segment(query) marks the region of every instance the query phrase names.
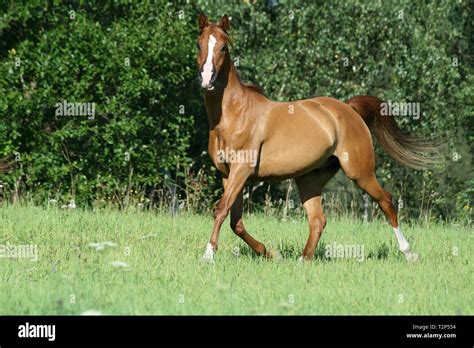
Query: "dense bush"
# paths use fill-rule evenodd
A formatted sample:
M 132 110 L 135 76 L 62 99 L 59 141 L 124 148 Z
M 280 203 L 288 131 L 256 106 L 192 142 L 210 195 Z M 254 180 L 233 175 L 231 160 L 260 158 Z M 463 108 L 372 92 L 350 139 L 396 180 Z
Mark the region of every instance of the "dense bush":
M 99 204 L 110 201 L 126 205 L 131 200 L 147 204 L 161 201 L 195 209 L 210 208 L 217 196 L 218 178 L 207 157 L 207 121 L 200 91 L 196 82 L 195 41 L 197 36 L 196 17 L 201 10 L 215 20 L 226 12 L 232 17 L 231 36 L 235 43 L 231 52 L 244 78 L 260 84 L 270 98 L 277 100 L 299 99 L 319 95 L 328 95 L 344 100 L 359 94 L 373 94 L 386 100 L 420 103 L 423 113 L 421 119 L 399 118 L 398 123 L 404 130 L 425 136 L 446 135 L 444 151 L 448 161 L 445 167 L 432 171 L 416 171 L 399 166 L 378 149 L 378 175 L 384 186 L 403 202 L 405 216 L 416 217 L 430 210 L 436 217 L 468 219 L 471 215 L 474 182 L 471 175 L 472 123 L 474 93 L 472 71 L 472 5 L 469 1 L 401 2 L 305 1 L 273 1 L 169 3 L 162 1 L 146 5 L 131 1 L 88 2 L 82 1 L 50 2 L 46 5 L 11 2 L 0 7 L 0 155 L 19 159 L 11 173 L 2 177 L 5 197 L 16 198 L 28 195 L 40 202 L 48 197 L 66 201 L 73 198 L 81 204 Z M 56 103 L 65 101 L 77 103 L 95 103 L 96 117 L 56 115 Z M 328 193 L 340 193 L 342 206 L 349 195 L 361 209 L 363 200 L 359 193 L 353 197 L 350 183 L 339 175 L 328 187 Z M 286 197 L 286 183 L 256 188 L 253 198 L 257 206 L 270 196 L 275 200 Z
M 202 108 L 194 82 L 195 76 L 192 63 L 194 56 L 194 39 L 188 22 L 172 19 L 168 12 L 177 10 L 167 5 L 146 8 L 138 5 L 110 5 L 104 6 L 53 6 L 44 8 L 32 5 L 11 5 L 3 16 L 2 39 L 3 46 L 9 49 L 7 57 L 3 57 L 0 107 L 2 115 L 2 135 L 0 148 L 6 156 L 18 151 L 21 159 L 20 164 L 8 180 L 19 178 L 23 191 L 68 193 L 81 201 L 89 201 L 93 198 L 122 197 L 126 191 L 174 186 L 176 174 L 183 178 L 183 169 L 192 164 L 189 151 L 195 118 Z M 95 102 L 96 117 L 78 116 L 56 116 L 56 103 L 65 101 L 74 103 Z M 15 66 L 16 58 L 20 59 L 19 66 Z

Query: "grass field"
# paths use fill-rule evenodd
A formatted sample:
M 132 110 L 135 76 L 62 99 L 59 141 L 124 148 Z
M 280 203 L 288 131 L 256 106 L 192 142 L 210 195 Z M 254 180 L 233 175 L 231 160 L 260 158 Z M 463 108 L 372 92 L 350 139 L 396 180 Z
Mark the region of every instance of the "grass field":
M 270 261 L 255 257 L 241 240 L 232 233 L 226 222 L 222 231 L 215 264 L 203 263 L 201 259 L 212 225 L 211 216 L 167 216 L 150 212 L 86 211 L 75 209 L 67 210 L 4 206 L 0 210 L 0 244 L 11 249 L 20 245 L 37 245 L 38 261 L 22 257 L 7 257 L 6 250 L 0 259 L 0 314 L 66 314 L 75 315 L 95 311 L 105 314 L 443 314 L 474 314 L 473 285 L 473 251 L 472 231 L 462 227 L 437 225 L 426 227 L 405 225 L 405 235 L 422 259 L 416 263 L 407 263 L 398 251 L 393 231 L 385 222 L 376 221 L 365 223 L 349 219 L 328 217 L 328 224 L 321 240 L 315 260 L 310 263 L 299 263 L 298 258 L 308 235 L 307 223 L 302 219 L 283 221 L 262 216 L 248 216 L 245 223 L 253 235 L 268 246 L 276 247 L 283 257 L 279 260 Z M 341 257 L 327 257 L 325 249 L 335 244 L 363 247 L 363 258 Z

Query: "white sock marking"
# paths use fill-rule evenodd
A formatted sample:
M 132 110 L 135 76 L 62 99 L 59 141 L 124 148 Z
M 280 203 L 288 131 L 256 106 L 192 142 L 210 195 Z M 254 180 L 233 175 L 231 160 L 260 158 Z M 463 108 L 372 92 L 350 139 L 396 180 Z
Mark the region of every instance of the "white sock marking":
M 217 41 L 215 37 L 212 35 L 209 36 L 208 48 L 208 52 L 207 57 L 205 63 L 203 67 L 202 75 L 202 87 L 205 87 L 204 88 L 208 86 L 212 77 L 213 62 L 214 48 Z
M 399 246 L 400 251 L 402 251 L 405 257 L 408 261 L 417 261 L 418 259 L 418 254 L 412 252 L 410 248 L 410 245 L 403 235 L 402 231 L 401 231 L 400 227 L 395 227 L 394 230 Z
M 401 230 L 399 227 L 395 227 L 394 230 L 399 246 L 399 248 L 402 252 L 406 253 L 404 252 L 410 251 L 410 246 L 406 239 L 405 239 Z
M 212 244 L 209 242 L 208 241 L 206 248 L 205 255 L 204 253 L 203 258 L 204 260 L 213 262 L 214 258 L 214 250 Z

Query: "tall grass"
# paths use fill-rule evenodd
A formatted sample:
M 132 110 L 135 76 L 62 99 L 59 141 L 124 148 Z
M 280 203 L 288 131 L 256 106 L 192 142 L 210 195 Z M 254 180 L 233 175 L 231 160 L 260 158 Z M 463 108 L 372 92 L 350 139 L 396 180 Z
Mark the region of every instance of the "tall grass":
M 0 314 L 79 314 L 94 310 L 104 314 L 474 314 L 472 298 L 473 286 L 471 264 L 473 250 L 472 233 L 469 229 L 447 223 L 430 225 L 404 224 L 405 235 L 422 259 L 417 263 L 408 263 L 399 252 L 392 230 L 384 220 L 375 220 L 367 223 L 330 213 L 314 262 L 301 264 L 298 260 L 308 234 L 307 222 L 302 216 L 290 215 L 285 219 L 260 213 L 245 215 L 245 223 L 250 233 L 268 247 L 279 249 L 282 259 L 270 261 L 255 256 L 243 242 L 231 232 L 227 222 L 223 227 L 215 265 L 203 263 L 201 258 L 212 227 L 212 216 L 183 211 L 174 215 L 157 209 L 145 211 L 131 206 L 124 210 L 107 207 L 96 207 L 92 209 L 47 207 L 3 204 L 0 210 L 0 245 L 37 245 L 39 257 L 37 262 L 24 258 L 0 258 Z M 340 257 L 326 254 L 326 249 L 334 245 L 354 245 L 364 247 L 364 257 L 361 261 L 347 255 Z

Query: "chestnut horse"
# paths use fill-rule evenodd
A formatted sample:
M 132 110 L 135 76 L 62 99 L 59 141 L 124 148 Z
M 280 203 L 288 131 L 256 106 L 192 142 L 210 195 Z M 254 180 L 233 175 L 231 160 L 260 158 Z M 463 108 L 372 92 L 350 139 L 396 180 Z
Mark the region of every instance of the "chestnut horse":
M 321 195 L 324 187 L 341 167 L 347 176 L 376 201 L 392 225 L 401 251 L 408 260 L 416 260 L 418 256 L 412 251 L 400 228 L 391 194 L 383 190 L 375 176 L 375 161 L 371 135 L 372 131 L 385 151 L 394 159 L 407 166 L 421 168 L 430 163 L 431 159 L 419 153 L 430 151 L 435 148 L 429 144 L 419 142 L 401 132 L 392 118 L 380 115 L 382 100 L 369 96 L 357 96 L 345 103 L 329 97 L 320 97 L 290 102 L 275 102 L 266 98 L 258 87 L 242 83 L 229 53 L 229 18 L 225 15 L 216 23 L 210 23 L 207 17 L 201 14 L 198 19 L 200 31 L 198 42 L 198 57 L 199 79 L 204 92 L 204 100 L 210 126 L 208 152 L 214 164 L 223 176 L 224 192 L 215 210 L 212 234 L 204 255 L 204 259 L 213 261 L 222 224 L 230 212 L 230 223 L 232 230 L 248 244 L 259 256 L 272 257 L 273 253 L 248 233 L 242 221 L 243 201 L 242 191 L 247 180 L 277 180 L 294 178 L 309 222 L 309 236 L 300 260 L 311 260 L 326 223 L 321 204 Z

